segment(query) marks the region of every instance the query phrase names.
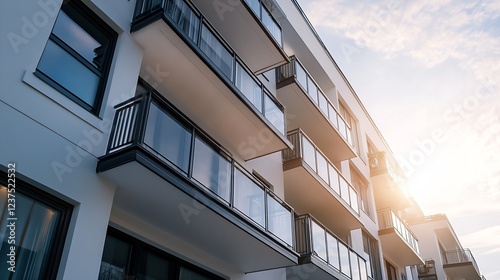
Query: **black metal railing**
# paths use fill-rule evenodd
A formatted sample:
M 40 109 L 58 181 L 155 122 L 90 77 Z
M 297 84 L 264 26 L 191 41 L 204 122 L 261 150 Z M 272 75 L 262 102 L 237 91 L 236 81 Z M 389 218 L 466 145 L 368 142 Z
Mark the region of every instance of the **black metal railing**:
M 157 93 L 150 92 L 138 96 L 117 105 L 108 144 L 106 156 L 119 152 L 129 147 L 139 147 L 164 165 L 190 180 L 196 186 L 266 232 L 271 234 L 291 248 L 293 247 L 293 209 L 278 197 L 255 177 L 234 160 L 228 152 L 198 128 Z
M 307 95 L 317 108 L 339 133 L 346 142 L 353 148 L 354 144 L 350 126 L 341 114 L 337 110 L 329 99 L 324 93 L 311 76 L 296 57 L 290 57 L 291 62 L 277 68 L 277 87 L 279 88 L 281 83 L 292 78 L 296 82 L 305 94 Z
M 255 75 L 197 8 L 190 1 L 176 0 L 138 0 L 136 6 L 133 22 L 139 22 L 145 20 L 148 16 L 162 12 L 164 18 L 169 24 L 191 47 L 222 80 L 228 83 L 235 92 L 251 106 L 252 106 L 283 135 L 285 134 L 285 126 L 284 107 L 269 91 L 259 80 Z
M 350 279 L 359 279 L 363 280 L 372 279 L 371 264 L 357 253 L 309 214 L 296 217 L 295 223 L 296 247 L 297 252 L 301 255 L 313 255 L 318 257 L 331 267 L 340 272 Z
M 328 186 L 345 202 L 353 209 L 355 213 L 359 215 L 359 200 L 357 191 L 354 188 L 335 166 L 321 151 L 301 129 L 296 129 L 289 132 L 287 136 L 288 140 L 293 144 L 294 148 L 292 149 L 287 149 L 282 152 L 284 163 L 299 158 L 303 160 L 312 170 L 316 174 L 320 177 L 323 182 Z

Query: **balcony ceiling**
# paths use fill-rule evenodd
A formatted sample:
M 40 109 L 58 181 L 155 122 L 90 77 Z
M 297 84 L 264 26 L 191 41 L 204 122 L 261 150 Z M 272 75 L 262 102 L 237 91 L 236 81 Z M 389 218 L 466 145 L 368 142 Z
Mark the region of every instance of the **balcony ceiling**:
M 278 89 L 277 94 L 278 98 L 286 108 L 287 124 L 287 130 L 290 131 L 299 128 L 305 132 L 318 147 L 331 161 L 335 163 L 355 157 L 356 153 L 343 138 L 336 128 L 326 118 L 320 110 L 309 98 L 305 92 L 298 86 L 296 82 L 291 83 Z
M 133 38 L 144 48 L 144 55 L 141 67 L 140 76 L 150 84 L 180 110 L 229 151 L 240 158 L 247 160 L 279 151 L 291 146 L 290 142 L 269 123 L 255 108 L 248 105 L 225 83 L 213 71 L 168 25 L 165 21 L 160 19 L 132 33 Z
M 275 41 L 271 35 L 261 23 L 260 19 L 256 18 L 253 13 L 243 0 L 222 1 L 217 2 L 204 0 L 192 0 L 196 5 L 225 39 L 252 70 L 255 73 L 261 73 L 288 62 L 288 57 L 282 49 Z
M 415 252 L 393 228 L 390 229 L 380 230 L 379 235 L 380 240 L 383 254 L 393 261 L 402 266 L 407 266 L 420 264 L 424 264 L 424 262 L 420 256 L 420 255 Z
M 132 161 L 118 166 L 101 173 L 103 177 L 110 179 L 117 185 L 113 206 L 126 212 L 154 226 L 179 238 L 212 256 L 225 262 L 239 270 L 246 272 L 251 272 L 293 265 L 297 263 L 297 256 L 292 250 L 284 247 L 252 225 L 247 222 L 196 188 L 180 188 L 175 186 L 170 182 L 176 182 L 176 185 L 184 186 L 188 183 L 184 179 L 148 163 L 149 159 L 143 161 L 139 155 L 138 161 Z M 191 212 L 187 215 L 183 215 L 180 210 L 181 208 Z M 165 176 L 169 177 L 170 181 L 164 180 Z M 163 175 L 158 176 L 155 172 Z
M 325 280 L 348 280 L 349 278 L 338 271 L 331 266 L 327 264 L 317 256 L 310 256 L 300 257 L 300 265 L 287 268 L 286 275 L 288 280 L 304 279 Z
M 448 278 L 453 279 L 479 280 L 481 280 L 481 276 L 476 270 L 471 262 L 467 262 L 463 263 L 451 264 L 443 265 L 443 267 Z
M 330 188 L 325 184 L 319 182 L 320 178 L 304 163 L 300 159 L 296 159 L 287 163 L 284 167 L 285 201 L 292 206 L 297 214 L 300 215 L 309 213 L 339 237 L 349 236 L 351 230 L 359 228 L 363 226 L 357 214 Z

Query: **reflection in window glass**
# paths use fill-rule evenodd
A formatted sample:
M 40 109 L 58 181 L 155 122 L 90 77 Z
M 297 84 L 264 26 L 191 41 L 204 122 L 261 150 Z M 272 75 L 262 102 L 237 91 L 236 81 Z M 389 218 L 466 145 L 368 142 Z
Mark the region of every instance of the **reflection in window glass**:
M 322 228 L 317 224 L 313 221 L 312 222 L 312 233 L 313 247 L 314 253 L 324 260 L 326 261 L 327 259 L 326 244 L 326 238 L 324 229 Z
M 146 252 L 143 260 L 145 263 L 139 273 L 138 279 L 151 280 L 161 280 L 169 278 L 169 265 L 168 260 L 163 257 L 151 252 Z
M 199 24 L 200 20 L 196 14 L 192 10 L 183 0 L 175 0 L 171 1 L 167 1 L 166 12 L 187 36 L 195 43 L 197 43 L 199 30 Z
M 107 234 L 104 248 L 98 280 L 119 279 L 125 279 L 130 253 L 130 244 L 127 243 L 121 240 Z
M 17 219 L 15 222 L 15 230 L 17 234 L 15 236 L 16 252 L 16 265 L 15 274 L 12 274 L 7 268 L 6 264 L 8 263 L 11 244 L 9 241 L 10 234 L 8 224 L 12 222 L 9 218 L 9 213 L 8 209 L 13 207 L 8 205 L 8 191 L 6 186 L 0 184 L 0 263 L 1 261 L 0 279 L 45 279 L 45 271 L 53 260 L 49 257 L 54 250 L 55 236 L 58 234 L 57 227 L 61 217 L 61 211 L 55 209 L 39 202 L 25 195 L 20 192 L 20 184 L 17 184 L 15 196 L 15 215 Z
M 217 153 L 204 142 L 198 138 L 196 138 L 195 143 L 193 170 L 193 178 L 195 179 L 227 202 L 229 202 L 230 196 L 231 172 L 231 163 L 224 157 Z
M 180 274 L 179 279 L 182 280 L 210 280 L 213 279 L 206 276 L 191 270 L 184 267 L 181 267 L 180 270 Z
M 156 104 L 152 103 L 150 107 L 144 139 L 144 143 L 150 147 L 183 171 L 187 173 L 189 165 L 189 159 L 191 144 L 191 132 L 177 122 L 170 116 L 159 108 Z
M 261 188 L 249 178 L 240 171 L 239 169 L 235 168 L 234 171 L 234 206 L 240 211 L 257 223 L 264 227 L 265 227 L 265 211 L 264 190 Z
M 66 51 L 49 39 L 39 62 L 38 69 L 90 106 L 94 104 L 100 79 L 96 74 L 87 67 L 81 63 Z

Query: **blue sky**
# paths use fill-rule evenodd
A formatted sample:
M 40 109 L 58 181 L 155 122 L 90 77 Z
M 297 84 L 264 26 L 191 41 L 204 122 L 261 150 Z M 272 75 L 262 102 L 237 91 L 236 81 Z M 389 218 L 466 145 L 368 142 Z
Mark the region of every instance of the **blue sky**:
M 488 279 L 500 279 L 500 170 L 500 1 L 439 1 L 423 0 L 407 2 L 394 0 L 380 1 L 298 0 L 302 7 L 380 129 L 408 175 L 411 191 L 421 206 L 425 214 L 446 213 L 460 238 L 462 245 L 471 249 L 482 273 Z

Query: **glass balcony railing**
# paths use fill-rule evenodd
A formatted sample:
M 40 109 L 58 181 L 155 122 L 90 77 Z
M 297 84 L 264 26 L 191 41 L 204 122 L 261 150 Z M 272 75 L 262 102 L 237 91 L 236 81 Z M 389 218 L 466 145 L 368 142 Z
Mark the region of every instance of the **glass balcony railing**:
M 346 179 L 341 174 L 335 166 L 331 162 L 307 136 L 299 128 L 288 133 L 288 140 L 292 142 L 294 149 L 288 149 L 283 151 L 283 158 L 284 162 L 298 158 L 302 159 L 323 182 L 330 188 L 359 215 L 358 193 Z
M 417 238 L 404 222 L 390 209 L 384 209 L 378 211 L 378 218 L 379 226 L 380 230 L 394 228 L 395 230 L 402 238 L 413 250 L 415 252 L 420 256 L 419 246 Z
M 369 163 L 371 176 L 379 175 L 383 173 L 387 173 L 388 175 L 399 189 L 408 197 L 408 192 L 406 184 L 406 177 L 404 173 L 397 162 L 384 151 L 380 152 L 369 154 Z
M 298 253 L 302 255 L 315 255 L 330 266 L 350 279 L 357 280 L 363 280 L 372 279 L 371 264 L 356 253 L 347 245 L 317 221 L 311 215 L 303 215 L 296 218 L 295 222 L 296 238 L 296 248 Z
M 136 6 L 134 17 L 134 22 L 139 22 L 155 13 L 162 12 L 163 16 L 173 29 L 177 31 L 200 57 L 218 74 L 220 78 L 230 84 L 232 89 L 251 106 L 255 108 L 280 132 L 285 135 L 285 128 L 284 107 L 267 89 L 259 80 L 222 37 L 200 12 L 190 2 L 181 0 L 138 0 Z
M 282 33 L 282 29 L 281 27 L 264 4 L 263 4 L 261 0 L 244 0 L 250 7 L 251 9 L 260 20 L 275 40 L 279 45 L 281 47 L 283 47 Z
M 450 250 L 443 253 L 443 263 L 444 265 L 448 265 L 466 263 L 472 263 L 472 265 L 478 274 L 479 275 L 481 275 L 479 271 L 479 268 L 470 250 L 471 249 L 460 249 L 456 250 Z
M 354 147 L 353 139 L 351 132 L 351 128 L 344 118 L 339 113 L 333 104 L 323 92 L 317 84 L 295 56 L 292 56 L 290 63 L 281 66 L 277 68 L 277 83 L 279 83 L 290 78 L 293 78 L 303 91 L 310 99 L 324 116 L 340 134 L 345 141 L 352 147 Z
M 221 147 L 212 140 L 182 115 L 158 94 L 154 93 L 148 93 L 136 97 L 116 106 L 116 112 L 107 149 L 107 154 L 112 154 L 128 147 L 135 146 L 145 150 L 161 163 L 173 169 L 204 191 L 260 228 L 276 237 L 290 247 L 292 247 L 293 217 L 293 212 L 291 207 L 281 200 L 268 188 L 243 168 Z

